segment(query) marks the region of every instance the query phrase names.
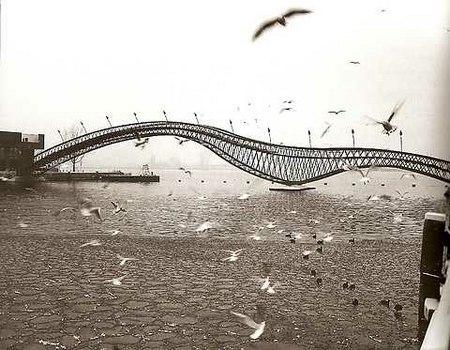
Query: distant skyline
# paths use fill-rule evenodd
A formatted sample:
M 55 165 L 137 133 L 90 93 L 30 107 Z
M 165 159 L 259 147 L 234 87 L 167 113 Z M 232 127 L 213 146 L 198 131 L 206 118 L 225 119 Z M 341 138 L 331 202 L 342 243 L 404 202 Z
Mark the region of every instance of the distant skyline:
M 352 147 L 351 128 L 355 130 L 356 146 L 394 149 L 399 150 L 399 131 L 403 132 L 403 147 L 405 151 L 449 159 L 450 101 L 450 45 L 450 14 L 448 1 L 387 1 L 325 0 L 320 2 L 264 1 L 228 2 L 221 4 L 200 0 L 187 2 L 171 0 L 160 3 L 133 0 L 127 1 L 3 0 L 1 10 L 0 107 L 0 130 L 46 134 L 46 148 L 61 142 L 56 129 L 64 130 L 82 121 L 88 131 L 108 127 L 106 114 L 113 125 L 135 122 L 134 111 L 140 121 L 163 120 L 162 109 L 166 110 L 170 119 L 195 123 L 194 111 L 200 122 L 230 130 L 229 119 L 238 134 L 269 142 L 267 130 L 270 126 L 272 142 L 308 147 L 308 130 L 312 131 L 312 142 L 315 147 Z M 187 164 L 219 164 L 224 163 L 209 151 L 191 142 L 179 146 L 172 137 L 153 137 L 144 151 L 137 150 L 131 142 L 112 146 L 87 154 L 82 163 L 87 167 L 141 166 L 153 157 L 159 160 L 180 158 Z M 263 22 L 293 7 L 308 8 L 314 13 L 289 19 L 286 27 L 275 26 L 252 43 L 253 32 Z M 382 121 L 387 118 L 395 104 L 403 99 L 405 103 L 393 121 L 399 129 L 390 136 L 383 135 L 381 125 L 367 125 L 366 115 Z M 284 100 L 294 100 L 293 111 L 280 112 Z M 347 111 L 336 116 L 327 112 L 341 109 Z M 321 138 L 327 122 L 333 123 L 328 132 Z

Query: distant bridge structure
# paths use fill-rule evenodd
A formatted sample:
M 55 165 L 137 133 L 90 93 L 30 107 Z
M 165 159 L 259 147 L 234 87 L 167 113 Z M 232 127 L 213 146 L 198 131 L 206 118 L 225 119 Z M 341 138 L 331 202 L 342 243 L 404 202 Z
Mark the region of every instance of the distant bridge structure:
M 435 158 L 417 154 L 374 148 L 309 148 L 288 146 L 269 143 L 248 138 L 213 126 L 193 124 L 183 122 L 154 121 L 122 125 L 94 131 L 63 142 L 39 153 L 34 156 L 34 171 L 47 171 L 73 158 L 100 148 L 117 143 L 136 139 L 137 132 L 141 138 L 160 136 L 176 136 L 193 141 L 207 148 L 229 163 L 244 171 L 261 178 L 286 185 L 299 185 L 314 181 L 344 172 L 343 162 L 363 168 L 372 166 L 395 168 L 427 176 L 450 183 L 450 161 Z

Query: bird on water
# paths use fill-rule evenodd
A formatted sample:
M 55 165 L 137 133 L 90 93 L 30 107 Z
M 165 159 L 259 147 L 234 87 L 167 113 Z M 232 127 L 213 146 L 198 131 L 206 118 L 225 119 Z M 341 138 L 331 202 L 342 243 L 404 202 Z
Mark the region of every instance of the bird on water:
M 252 39 L 254 41 L 260 36 L 267 30 L 272 27 L 278 24 L 284 27 L 287 25 L 286 19 L 294 16 L 308 14 L 312 13 L 312 11 L 307 9 L 291 9 L 286 12 L 280 16 L 267 21 L 260 25 L 260 26 L 255 32 Z

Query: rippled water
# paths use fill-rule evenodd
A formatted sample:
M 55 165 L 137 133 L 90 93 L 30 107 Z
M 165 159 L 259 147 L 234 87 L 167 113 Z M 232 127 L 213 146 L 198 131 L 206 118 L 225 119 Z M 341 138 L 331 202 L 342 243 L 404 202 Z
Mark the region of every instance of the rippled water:
M 424 214 L 429 211 L 442 211 L 444 183 L 420 176 L 417 180 L 399 179 L 401 172 L 373 172 L 372 182 L 366 186 L 359 183 L 357 173 L 348 173 L 309 184 L 317 189 L 301 192 L 282 192 L 268 191 L 269 187 L 283 187 L 236 171 L 193 171 L 192 178 L 179 171 L 161 171 L 161 183 L 140 184 L 136 183 L 114 183 L 88 182 L 66 183 L 41 183 L 21 185 L 2 184 L 0 202 L 2 234 L 14 234 L 22 231 L 31 234 L 103 233 L 118 228 L 123 234 L 138 235 L 194 235 L 197 227 L 207 220 L 214 226 L 209 235 L 228 237 L 252 234 L 263 226 L 262 239 L 284 239 L 283 235 L 273 234 L 282 229 L 303 234 L 307 239 L 311 233 L 332 233 L 337 239 L 353 235 L 368 237 L 400 237 L 420 234 Z M 77 206 L 77 198 L 91 198 L 94 205 L 102 207 L 103 223 L 86 219 L 68 212 L 54 216 L 62 207 Z M 127 210 L 126 214 L 113 214 L 111 201 L 119 202 Z M 369 195 L 378 195 L 381 199 L 377 201 L 367 201 Z M 395 191 L 408 192 L 402 201 Z M 247 200 L 237 199 L 243 193 L 251 194 Z M 273 221 L 276 226 L 273 230 L 264 226 Z

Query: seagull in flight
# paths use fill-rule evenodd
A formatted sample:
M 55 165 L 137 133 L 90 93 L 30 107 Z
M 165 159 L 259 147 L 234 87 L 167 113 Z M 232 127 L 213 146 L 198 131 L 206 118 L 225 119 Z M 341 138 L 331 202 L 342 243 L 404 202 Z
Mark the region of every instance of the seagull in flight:
M 104 281 L 104 283 L 112 283 L 112 284 L 117 286 L 122 284 L 122 281 L 127 275 L 128 274 L 124 275 L 118 278 L 114 278 L 109 280 Z
M 80 211 L 81 215 L 85 217 L 89 217 L 93 215 L 97 217 L 101 222 L 102 220 L 100 212 L 101 208 L 99 207 L 93 207 L 92 202 L 88 199 L 84 199 L 81 203 L 80 207 Z
M 118 203 L 112 202 L 111 203 L 114 207 L 113 213 L 116 214 L 121 212 L 121 211 L 123 212 L 127 212 L 127 210 L 121 207 Z
M 179 145 L 182 145 L 183 143 L 191 141 L 192 140 L 186 139 L 182 139 L 178 137 L 175 136 L 175 139 L 178 141 Z
M 346 112 L 346 110 L 342 110 L 334 111 L 332 110 L 327 112 L 330 114 L 340 115 L 338 114 L 342 113 Z
M 365 172 L 360 168 L 357 166 L 353 166 L 349 164 L 344 161 L 341 161 L 344 163 L 343 168 L 345 170 L 347 170 L 356 171 L 360 173 L 362 177 L 359 181 L 363 183 L 363 184 L 367 184 L 369 183 L 371 179 L 368 176 L 369 172 L 376 166 L 373 164 L 368 168 L 366 172 Z
M 399 196 L 399 198 L 397 199 L 401 200 L 405 200 L 405 197 L 404 196 L 410 192 L 405 191 L 407 192 L 402 193 L 398 190 L 395 190 L 396 192 Z
M 293 100 L 287 100 L 283 101 L 283 103 L 291 104 L 295 101 Z
M 127 261 L 135 261 L 139 259 L 135 258 L 129 258 L 123 257 L 119 254 L 117 254 L 117 258 L 120 260 L 121 260 L 119 264 L 119 266 L 123 266 Z
M 205 222 L 199 226 L 198 227 L 195 231 L 198 232 L 203 232 L 208 230 L 212 228 L 212 225 L 208 222 L 210 221 L 207 221 Z
M 267 293 L 270 294 L 274 294 L 276 293 L 274 288 L 276 288 L 280 286 L 282 284 L 278 282 L 276 282 L 272 285 L 269 285 L 267 289 Z
M 400 179 L 407 178 L 414 178 L 412 179 L 417 180 L 416 176 L 414 175 L 416 174 L 410 173 L 402 173 L 401 177 L 400 178 Z
M 238 317 L 240 322 L 256 330 L 250 336 L 251 339 L 258 339 L 264 331 L 265 325 L 265 321 L 262 322 L 258 324 L 249 317 L 243 314 L 231 311 L 231 314 Z
M 323 132 L 322 133 L 320 137 L 321 138 L 323 138 L 328 132 L 332 125 L 332 124 L 328 122 L 324 122 L 328 125 L 327 126 Z
M 390 115 L 387 120 L 383 121 L 376 120 L 370 117 L 366 116 L 368 118 L 377 124 L 381 124 L 383 126 L 383 130 L 382 132 L 387 135 L 389 135 L 397 130 L 397 126 L 391 124 L 393 117 L 397 115 L 399 110 L 403 105 L 405 101 L 404 100 L 402 101 L 397 103 L 394 107 Z
M 79 210 L 73 207 L 64 207 L 66 208 L 62 208 L 60 211 L 56 212 L 55 216 L 57 216 L 62 213 L 66 211 L 73 211 L 75 212 Z
M 280 111 L 279 113 L 281 114 L 282 112 L 287 111 L 293 111 L 295 110 L 291 107 L 283 107 Z
M 237 198 L 241 200 L 246 200 L 251 196 L 247 193 L 246 193 L 242 194 L 242 195 Z
M 133 134 L 135 134 L 137 141 L 134 142 L 135 146 L 136 147 L 140 147 L 142 149 L 146 147 L 144 146 L 148 143 L 149 139 L 149 138 L 142 139 L 139 133 L 137 131 Z
M 95 239 L 93 240 L 92 240 L 88 242 L 81 245 L 80 246 L 80 247 L 91 246 L 97 246 L 101 245 L 100 241 L 96 239 Z
M 179 170 L 185 171 L 183 172 L 187 174 L 191 177 L 192 176 L 192 172 L 188 170 L 187 170 L 183 167 L 179 167 Z
M 230 253 L 231 253 L 231 255 L 223 260 L 224 261 L 236 261 L 243 250 L 244 249 L 240 249 L 235 251 L 227 250 L 226 251 Z
M 277 24 L 281 24 L 280 25 L 285 27 L 287 23 L 286 24 L 286 19 L 290 17 L 312 13 L 312 11 L 307 9 L 290 9 L 279 17 L 271 19 L 272 20 L 267 21 L 260 25 L 260 26 L 255 32 L 252 39 L 254 41 L 267 30 Z
M 351 61 L 348 63 L 352 64 L 356 64 L 354 65 L 359 64 L 361 63 L 358 61 Z

